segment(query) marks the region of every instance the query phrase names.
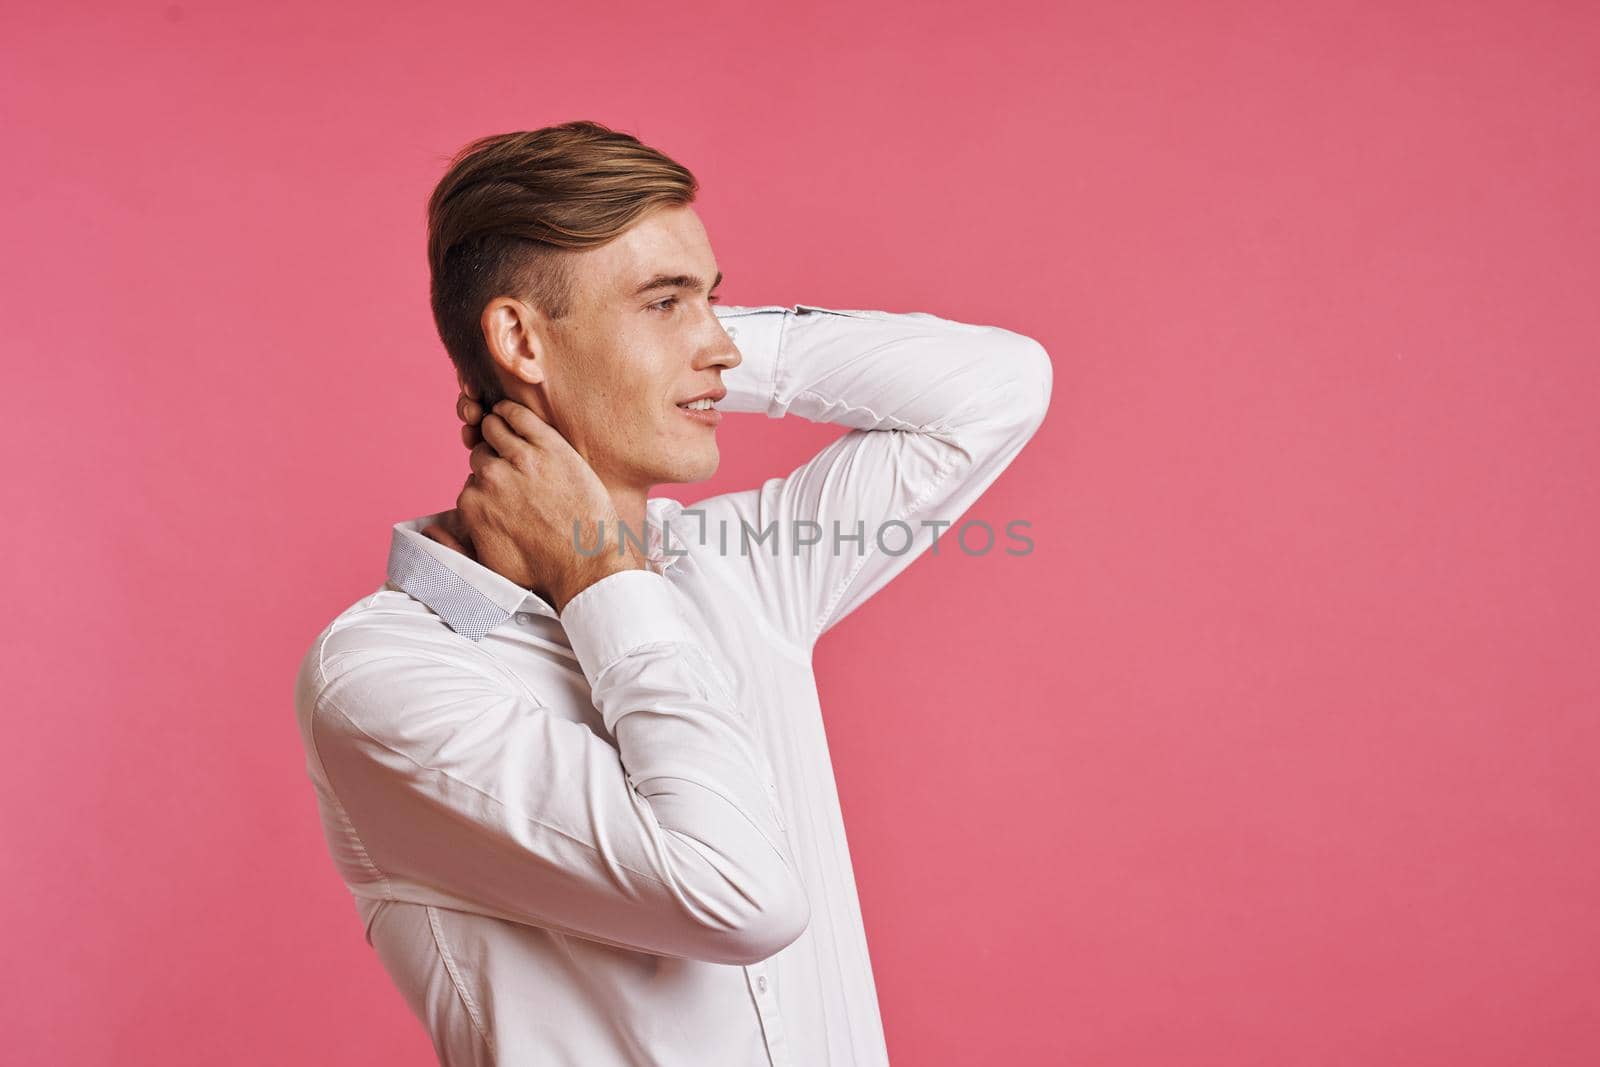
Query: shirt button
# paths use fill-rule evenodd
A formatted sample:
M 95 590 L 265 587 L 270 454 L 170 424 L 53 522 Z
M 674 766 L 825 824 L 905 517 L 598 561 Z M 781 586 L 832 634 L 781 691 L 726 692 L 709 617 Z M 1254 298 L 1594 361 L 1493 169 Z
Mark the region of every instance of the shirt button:
M 523 612 L 518 612 L 515 617 L 517 623 L 524 625 L 532 625 L 534 617 L 531 613 Z
M 767 986 L 767 978 L 764 976 L 759 976 L 757 980 L 757 987 L 759 992 L 765 993 Z
M 725 328 L 727 333 L 730 338 L 735 338 L 738 334 L 738 328 L 735 326 L 730 326 Z

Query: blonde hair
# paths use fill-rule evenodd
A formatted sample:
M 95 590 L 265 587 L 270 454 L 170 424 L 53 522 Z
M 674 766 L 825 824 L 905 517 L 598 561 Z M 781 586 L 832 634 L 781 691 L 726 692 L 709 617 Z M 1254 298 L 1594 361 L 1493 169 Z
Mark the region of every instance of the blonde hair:
M 697 193 L 697 181 L 689 170 L 636 138 L 592 121 L 580 120 L 538 129 L 481 137 L 459 150 L 428 202 L 428 252 L 431 306 L 439 335 L 459 374 L 489 404 L 501 396 L 481 327 L 481 314 L 489 301 L 504 294 L 526 300 L 555 320 L 562 319 L 574 310 L 574 281 L 567 262 L 572 252 L 604 244 L 627 230 L 641 215 L 660 206 L 689 204 Z

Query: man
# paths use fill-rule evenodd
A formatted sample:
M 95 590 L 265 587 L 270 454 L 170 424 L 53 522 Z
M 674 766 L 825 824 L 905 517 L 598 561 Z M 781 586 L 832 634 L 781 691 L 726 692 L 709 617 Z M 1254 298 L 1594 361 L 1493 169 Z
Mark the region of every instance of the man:
M 628 135 L 581 122 L 476 141 L 458 156 L 429 203 L 434 316 L 463 386 L 458 405 L 473 472 L 453 509 L 394 525 L 385 585 L 338 616 L 314 641 L 297 678 L 298 717 L 329 847 L 380 960 L 426 1027 L 441 1063 L 820 1067 L 887 1063 L 878 1003 L 811 663 L 815 642 L 921 554 L 997 477 L 1040 425 L 1050 396 L 1051 364 L 1038 342 L 1001 328 L 953 322 L 930 314 L 783 306 L 717 307 L 718 262 L 691 203 L 697 186 L 688 171 Z M 797 416 L 850 429 L 788 475 L 686 507 L 649 489 L 708 478 L 718 466 L 717 421 L 727 411 Z

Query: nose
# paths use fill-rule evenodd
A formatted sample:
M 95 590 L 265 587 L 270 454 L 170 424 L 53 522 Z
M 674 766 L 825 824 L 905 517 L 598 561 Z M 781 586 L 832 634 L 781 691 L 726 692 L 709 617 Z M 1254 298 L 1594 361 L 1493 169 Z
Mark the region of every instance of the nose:
M 742 362 L 742 356 L 735 342 L 738 330 L 736 325 L 723 326 L 720 319 L 715 319 L 716 324 L 714 341 L 711 347 L 711 354 L 705 361 L 705 366 L 721 366 L 728 369 L 736 367 Z

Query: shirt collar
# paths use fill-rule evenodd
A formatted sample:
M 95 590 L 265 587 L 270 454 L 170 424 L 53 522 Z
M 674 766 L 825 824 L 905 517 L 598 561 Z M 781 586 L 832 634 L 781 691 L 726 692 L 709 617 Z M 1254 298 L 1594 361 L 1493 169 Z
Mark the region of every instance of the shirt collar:
M 386 572 L 390 582 L 437 614 L 455 632 L 476 642 L 519 611 L 559 619 L 559 613 L 545 599 L 460 553 L 422 534 L 421 530 L 443 519 L 444 511 L 394 523 Z M 677 562 L 679 553 L 665 554 L 662 545 L 662 533 L 670 519 L 682 510 L 682 504 L 671 498 L 660 497 L 646 499 L 647 557 L 663 574 Z

